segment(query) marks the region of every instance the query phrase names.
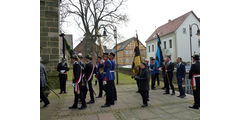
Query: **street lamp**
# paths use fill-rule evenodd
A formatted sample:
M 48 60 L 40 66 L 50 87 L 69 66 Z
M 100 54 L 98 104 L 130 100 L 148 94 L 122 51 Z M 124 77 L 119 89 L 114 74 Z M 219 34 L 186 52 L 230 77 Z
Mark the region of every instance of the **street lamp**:
M 192 45 L 191 41 L 192 33 L 192 28 L 194 25 L 197 26 L 198 29 L 196 35 L 199 36 L 200 36 L 200 31 L 199 27 L 196 23 L 192 23 L 194 24 L 189 25 L 190 39 L 190 51 L 191 63 L 192 65 Z
M 115 26 L 113 31 L 114 33 L 114 38 L 116 41 L 116 71 L 117 81 L 117 85 L 119 83 L 118 74 L 119 69 L 118 68 L 118 62 L 117 49 L 117 27 Z

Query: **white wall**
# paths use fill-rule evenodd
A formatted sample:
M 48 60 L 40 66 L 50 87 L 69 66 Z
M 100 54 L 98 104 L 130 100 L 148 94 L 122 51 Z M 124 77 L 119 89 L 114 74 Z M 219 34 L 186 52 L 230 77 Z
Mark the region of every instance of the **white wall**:
M 156 53 L 156 45 L 155 47 L 156 43 L 156 40 L 153 40 L 146 43 L 146 59 L 150 60 L 151 57 L 154 57 L 155 59 Z M 154 52 L 152 52 L 152 45 L 154 45 Z M 150 53 L 149 50 L 149 45 L 150 47 Z M 155 42 L 155 43 L 154 44 L 154 42 Z
M 197 23 L 200 28 L 199 24 L 200 24 L 198 20 L 197 20 L 193 14 L 190 14 L 180 26 L 176 31 L 176 36 L 177 52 L 177 57 L 182 57 L 183 61 L 188 62 L 192 61 L 191 60 L 190 51 L 190 40 L 189 25 L 193 23 Z M 192 54 L 194 54 L 194 51 L 199 54 L 200 52 L 200 48 L 198 46 L 198 41 L 200 38 L 200 37 L 196 35 L 197 31 L 197 27 L 194 25 L 192 28 Z M 183 31 L 183 28 L 186 28 L 186 32 L 184 35 Z

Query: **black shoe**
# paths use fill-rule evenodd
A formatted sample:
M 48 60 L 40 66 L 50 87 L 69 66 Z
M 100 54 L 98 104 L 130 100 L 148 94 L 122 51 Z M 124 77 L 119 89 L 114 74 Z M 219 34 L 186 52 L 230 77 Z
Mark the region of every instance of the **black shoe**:
M 68 108 L 70 109 L 77 109 L 79 107 L 75 106 L 71 106 L 71 107 Z
M 81 107 L 77 109 L 81 110 L 86 109 L 88 107 L 86 106 L 81 106 Z
M 180 95 L 176 97 L 181 97 L 183 95 Z
M 180 98 L 182 98 L 186 97 L 186 95 L 181 95 Z
M 47 107 L 49 103 L 45 103 L 43 107 Z
M 136 91 L 136 93 L 141 93 L 138 91 Z
M 103 104 L 105 105 L 101 106 L 102 108 L 109 107 L 111 106 L 108 104 Z
M 93 100 L 89 100 L 91 101 L 87 102 L 87 104 L 93 104 L 95 102 Z
M 174 92 L 170 95 L 175 95 L 175 92 Z
M 114 103 L 110 103 L 110 105 L 114 105 Z
M 114 101 L 117 101 L 117 98 L 115 98 Z
M 149 104 L 144 104 L 140 107 L 147 107 L 148 105 Z
M 199 109 L 199 107 L 193 106 L 189 106 L 189 108 L 195 109 Z
M 166 93 L 162 93 L 166 95 L 167 94 L 171 94 L 168 92 L 164 92 Z
M 156 90 L 156 88 L 152 88 L 152 90 Z
M 102 96 L 97 96 L 99 97 L 95 97 L 98 98 L 102 98 Z

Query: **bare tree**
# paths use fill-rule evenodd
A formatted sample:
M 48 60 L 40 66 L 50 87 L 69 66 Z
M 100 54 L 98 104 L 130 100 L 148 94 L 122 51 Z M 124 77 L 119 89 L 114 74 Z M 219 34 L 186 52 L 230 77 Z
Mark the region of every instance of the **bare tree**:
M 103 32 L 103 28 L 104 29 L 106 30 L 108 34 L 112 34 L 112 32 L 114 28 L 114 26 L 118 26 L 118 25 L 127 21 L 128 21 L 128 18 L 126 14 L 121 13 L 122 5 L 123 7 L 126 0 L 64 0 L 64 4 L 67 6 L 63 8 L 66 10 L 64 15 L 68 15 L 69 14 L 77 18 L 75 20 L 80 29 L 84 34 L 84 40 L 86 40 L 85 52 L 93 55 L 93 46 L 98 39 L 97 39 L 96 35 L 98 35 Z M 110 40 L 109 38 L 105 40 Z

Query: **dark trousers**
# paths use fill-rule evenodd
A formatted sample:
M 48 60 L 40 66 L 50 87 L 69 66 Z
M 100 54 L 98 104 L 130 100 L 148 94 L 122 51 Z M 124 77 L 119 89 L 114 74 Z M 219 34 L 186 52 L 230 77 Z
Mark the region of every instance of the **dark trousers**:
M 151 75 L 152 79 L 151 89 L 152 87 L 152 89 L 155 88 L 155 83 L 157 79 L 157 83 L 158 87 L 160 84 L 159 77 L 159 73 L 155 73 Z
M 181 76 L 179 76 L 178 78 L 177 76 L 177 81 L 180 94 L 181 95 L 185 95 L 185 91 L 182 86 L 182 81 L 183 81 Z
M 136 80 L 138 90 L 137 90 L 139 93 L 139 80 Z
M 113 99 L 116 100 L 117 100 L 117 93 L 115 83 L 113 80 Z
M 60 92 L 63 93 L 61 92 L 66 92 L 66 86 L 67 74 L 59 74 L 60 88 Z
M 106 82 L 108 83 L 105 85 L 106 93 L 106 103 L 105 104 L 107 105 L 114 104 L 113 93 L 113 82 L 115 81 L 111 80 Z
M 83 107 L 86 106 L 86 102 L 84 96 L 84 91 L 86 91 L 86 87 L 85 86 L 81 86 L 80 89 L 80 94 L 77 94 L 74 90 L 74 102 L 73 107 L 77 107 L 78 105 L 78 100 L 80 97 L 81 102 Z
M 198 107 L 199 109 L 200 105 L 200 78 L 196 78 L 196 90 L 193 90 L 194 100 L 194 107 Z
M 151 81 L 152 79 L 151 84 L 151 89 L 154 89 L 155 87 L 155 83 L 156 79 L 155 78 L 155 74 L 152 74 L 151 77 Z
M 92 80 L 90 80 L 89 79 L 88 84 L 90 95 L 91 102 L 92 101 L 94 101 L 94 93 L 92 85 Z
M 173 93 L 175 93 L 174 84 L 173 86 L 172 80 L 173 76 L 168 74 L 166 74 L 167 83 L 166 81 L 167 85 L 166 83 L 166 93 L 169 93 L 169 84 L 171 88 Z
M 167 79 L 165 74 L 163 72 L 163 76 L 164 88 L 166 88 L 167 84 Z
M 143 104 L 148 105 L 147 101 L 148 97 L 148 91 L 146 90 L 140 90 L 140 93 L 142 97 L 143 103 Z
M 44 88 L 40 87 L 40 98 L 44 103 L 45 104 L 49 104 L 49 100 L 48 99 L 44 93 L 43 89 Z
M 99 95 L 97 96 L 102 97 L 103 89 L 103 80 L 101 79 L 102 80 L 98 80 L 99 86 Z

